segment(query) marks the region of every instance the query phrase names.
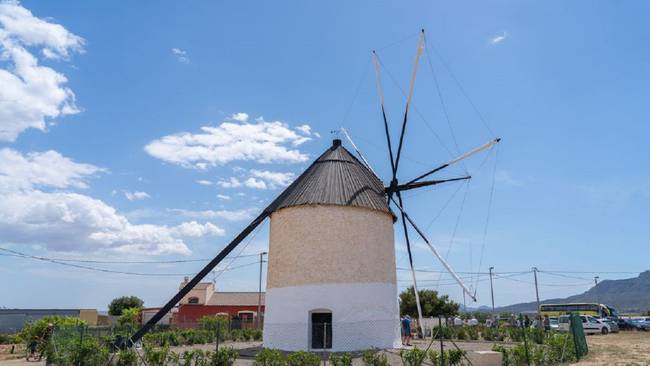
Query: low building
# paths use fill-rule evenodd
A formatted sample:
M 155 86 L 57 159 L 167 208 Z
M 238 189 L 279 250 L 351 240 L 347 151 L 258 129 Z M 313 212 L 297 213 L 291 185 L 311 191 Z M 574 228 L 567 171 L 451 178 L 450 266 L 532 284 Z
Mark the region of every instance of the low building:
M 96 326 L 98 321 L 98 314 L 96 309 L 0 309 L 0 333 L 9 334 L 16 333 L 20 331 L 26 323 L 34 321 L 50 316 L 75 317 L 85 321 L 90 326 Z
M 216 291 L 214 283 L 204 282 L 196 285 L 180 302 L 175 313 L 172 314 L 172 324 L 180 327 L 187 328 L 196 327 L 200 318 L 204 316 L 222 316 L 232 322 L 232 326 L 236 328 L 256 328 L 258 319 L 263 322 L 265 294 L 256 292 L 224 292 Z M 186 277 L 179 287 L 183 288 L 189 279 Z M 258 305 L 261 299 L 261 313 L 258 317 Z

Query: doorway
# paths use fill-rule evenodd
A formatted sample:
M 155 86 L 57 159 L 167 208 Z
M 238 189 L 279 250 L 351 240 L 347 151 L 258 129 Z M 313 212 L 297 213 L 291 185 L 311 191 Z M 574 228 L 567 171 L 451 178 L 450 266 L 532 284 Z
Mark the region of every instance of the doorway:
M 311 349 L 332 349 L 332 312 L 311 312 Z

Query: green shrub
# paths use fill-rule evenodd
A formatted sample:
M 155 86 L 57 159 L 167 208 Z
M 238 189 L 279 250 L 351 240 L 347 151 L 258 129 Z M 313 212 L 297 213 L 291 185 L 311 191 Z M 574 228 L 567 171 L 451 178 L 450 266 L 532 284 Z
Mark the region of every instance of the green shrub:
M 291 353 L 287 356 L 286 363 L 287 366 L 320 366 L 320 357 L 317 355 L 312 353 L 301 351 Z
M 232 348 L 228 347 L 222 347 L 217 352 L 213 352 L 209 355 L 210 361 L 210 366 L 232 366 L 239 355 L 238 351 L 237 351 Z
M 285 366 L 286 364 L 282 357 L 282 356 L 279 350 L 271 349 L 263 349 L 262 351 L 258 352 L 253 363 L 254 366 Z
M 427 351 L 421 350 L 416 347 L 412 348 L 414 349 L 408 350 L 404 349 L 400 350 L 400 357 L 404 366 L 421 366 L 424 362 L 427 357 Z
M 478 340 L 479 338 L 479 333 L 477 328 L 473 326 L 469 326 L 468 328 L 467 326 L 467 332 L 470 340 Z
M 482 330 L 481 334 L 483 339 L 487 341 L 503 341 L 505 338 L 505 334 L 502 330 L 498 328 L 484 327 Z
M 459 366 L 463 364 L 463 359 L 466 353 L 466 352 L 462 350 L 452 349 L 453 350 L 444 351 L 444 364 L 446 366 Z M 443 362 L 441 358 L 441 353 L 434 350 L 430 350 L 428 354 L 428 358 L 434 366 L 440 366 Z
M 169 360 L 171 352 L 170 352 L 168 344 L 161 348 L 156 348 L 150 347 L 145 345 L 144 350 L 144 358 L 148 366 L 165 366 Z
M 130 350 L 123 350 L 118 353 L 118 359 L 115 365 L 118 366 L 137 366 L 138 357 L 136 353 L 134 351 Z
M 386 355 L 375 350 L 367 350 L 363 352 L 362 357 L 365 366 L 390 366 L 388 359 Z
M 534 343 L 539 344 L 543 344 L 546 336 L 546 334 L 543 329 L 539 328 L 532 328 L 527 332 L 530 338 Z
M 244 340 L 244 338 L 243 331 L 240 329 L 235 329 L 230 332 L 230 339 L 233 341 L 240 341 Z
M 252 331 L 252 340 L 257 341 L 261 341 L 263 338 L 263 334 L 262 330 L 257 330 L 257 329 Z
M 508 348 L 507 348 L 502 345 L 496 345 L 496 344 L 492 347 L 492 351 L 499 352 L 502 354 L 502 366 L 512 366 L 512 364 L 510 360 L 510 354 L 511 354 Z
M 464 326 L 460 326 L 456 331 L 456 338 L 459 340 L 464 340 L 468 339 L 468 335 L 466 330 Z
M 334 354 L 330 354 L 329 359 L 329 364 L 332 366 L 351 366 L 352 364 L 352 357 L 350 354 L 346 353 L 345 354 L 339 355 Z

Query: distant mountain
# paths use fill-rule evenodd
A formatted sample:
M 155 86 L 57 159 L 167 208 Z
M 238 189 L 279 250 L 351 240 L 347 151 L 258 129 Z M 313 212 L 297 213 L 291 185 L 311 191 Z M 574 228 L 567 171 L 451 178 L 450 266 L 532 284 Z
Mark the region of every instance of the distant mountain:
M 638 277 L 618 280 L 604 280 L 584 293 L 564 298 L 549 299 L 541 301 L 542 304 L 547 303 L 564 303 L 597 302 L 616 308 L 619 312 L 644 312 L 650 310 L 650 270 L 641 273 Z M 496 311 L 501 312 L 532 312 L 536 311 L 536 302 L 527 302 L 497 308 Z

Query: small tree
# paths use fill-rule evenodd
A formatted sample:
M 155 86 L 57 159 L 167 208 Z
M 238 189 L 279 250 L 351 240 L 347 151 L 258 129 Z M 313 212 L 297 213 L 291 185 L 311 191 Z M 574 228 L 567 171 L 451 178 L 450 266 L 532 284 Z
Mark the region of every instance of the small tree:
M 140 309 L 143 307 L 144 302 L 139 298 L 135 296 L 123 296 L 118 298 L 113 299 L 109 305 L 109 314 L 115 316 L 120 316 L 125 309 L 135 308 Z
M 424 289 L 426 290 L 419 290 L 418 293 L 420 299 L 422 311 L 422 315 L 426 317 L 432 317 L 442 316 L 447 318 L 458 314 L 459 310 L 459 304 L 451 301 L 447 295 L 439 296 L 437 291 Z M 415 317 L 418 315 L 414 288 L 412 286 L 400 293 L 400 313 L 403 315 L 408 315 Z

